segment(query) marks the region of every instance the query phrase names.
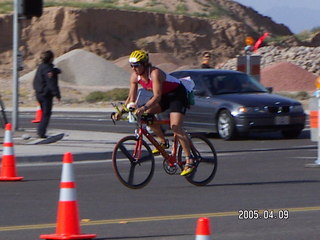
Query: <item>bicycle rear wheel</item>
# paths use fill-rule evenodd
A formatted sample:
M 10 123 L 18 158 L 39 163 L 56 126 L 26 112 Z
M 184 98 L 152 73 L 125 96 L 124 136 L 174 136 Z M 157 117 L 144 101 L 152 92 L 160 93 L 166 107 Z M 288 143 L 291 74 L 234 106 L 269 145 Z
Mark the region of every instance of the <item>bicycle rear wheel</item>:
M 149 183 L 153 176 L 155 167 L 154 158 L 152 151 L 148 145 L 144 140 L 139 140 L 133 136 L 128 136 L 121 139 L 116 145 L 113 151 L 112 159 L 114 172 L 122 184 L 129 188 L 137 189 L 143 187 Z
M 185 177 L 187 181 L 194 185 L 198 186 L 202 186 L 206 185 L 211 182 L 214 177 L 216 173 L 218 164 L 217 161 L 217 155 L 215 150 L 213 146 L 209 140 L 205 137 L 201 135 L 191 135 L 191 150 L 192 156 L 195 162 L 196 167 L 193 172 L 189 175 Z M 180 145 L 178 151 L 178 156 L 179 166 L 183 165 L 185 161 L 185 156 Z

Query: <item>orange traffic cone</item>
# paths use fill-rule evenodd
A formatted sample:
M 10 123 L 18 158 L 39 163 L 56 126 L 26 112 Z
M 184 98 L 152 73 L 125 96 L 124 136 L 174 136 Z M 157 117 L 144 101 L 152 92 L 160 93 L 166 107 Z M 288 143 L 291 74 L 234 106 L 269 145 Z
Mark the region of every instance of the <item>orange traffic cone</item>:
M 42 112 L 40 104 L 38 104 L 35 116 L 35 119 L 30 122 L 35 123 L 39 123 L 41 121 L 42 117 Z
M 64 153 L 62 172 L 60 188 L 60 198 L 59 200 L 57 218 L 56 233 L 52 234 L 40 235 L 40 239 L 91 239 L 96 237 L 96 234 L 81 234 L 80 231 L 79 216 L 76 195 L 76 187 L 73 170 L 73 158 L 71 152 Z
M 203 217 L 198 219 L 196 231 L 196 236 L 195 240 L 209 240 L 211 239 L 210 234 L 211 236 L 210 226 L 210 222 L 209 218 L 205 218 Z
M 23 179 L 23 177 L 17 177 L 16 171 L 15 160 L 14 149 L 14 145 L 12 139 L 12 127 L 11 123 L 7 123 L 5 129 L 5 136 L 3 146 L 3 150 L 2 163 L 0 181 L 18 181 Z

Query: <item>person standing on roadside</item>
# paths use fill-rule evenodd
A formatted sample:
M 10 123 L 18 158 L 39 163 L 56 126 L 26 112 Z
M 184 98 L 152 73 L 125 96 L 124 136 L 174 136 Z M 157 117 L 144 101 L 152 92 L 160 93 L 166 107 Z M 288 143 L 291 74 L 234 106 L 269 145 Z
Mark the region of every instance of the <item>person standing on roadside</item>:
M 211 68 L 210 63 L 209 64 L 211 57 L 211 56 L 210 52 L 207 51 L 203 53 L 202 57 L 201 68 L 205 69 L 206 68 Z
M 38 67 L 35 75 L 33 83 L 33 87 L 35 91 L 36 98 L 40 105 L 42 112 L 42 118 L 38 126 L 37 131 L 39 138 L 47 138 L 46 132 L 48 127 L 52 111 L 53 102 L 53 98 L 56 97 L 59 102 L 61 99 L 60 90 L 58 84 L 58 76 L 61 72 L 60 69 L 54 67 L 53 61 L 54 59 L 54 53 L 49 50 L 41 53 L 41 63 Z

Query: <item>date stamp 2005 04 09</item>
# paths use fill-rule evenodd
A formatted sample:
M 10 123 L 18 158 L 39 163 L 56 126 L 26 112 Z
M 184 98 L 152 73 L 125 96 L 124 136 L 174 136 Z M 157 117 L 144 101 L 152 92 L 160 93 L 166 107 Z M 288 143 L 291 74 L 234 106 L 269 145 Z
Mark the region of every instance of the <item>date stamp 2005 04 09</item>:
M 239 210 L 238 213 L 238 219 L 241 220 L 254 220 L 261 219 L 265 220 L 274 219 L 285 220 L 289 219 L 289 210 Z

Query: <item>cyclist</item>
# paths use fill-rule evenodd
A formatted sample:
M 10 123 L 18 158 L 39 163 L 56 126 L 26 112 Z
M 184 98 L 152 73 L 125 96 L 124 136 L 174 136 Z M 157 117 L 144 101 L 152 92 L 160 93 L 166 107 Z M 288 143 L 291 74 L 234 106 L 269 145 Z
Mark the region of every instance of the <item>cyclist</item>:
M 153 96 L 147 101 L 145 105 L 136 109 L 136 114 L 139 115 L 143 114 L 144 112 L 154 114 L 160 113 L 169 109 L 170 113 L 170 122 L 172 131 L 178 138 L 186 157 L 186 164 L 181 174 L 183 176 L 189 175 L 194 169 L 193 160 L 190 153 L 190 149 L 188 137 L 182 127 L 184 117 L 187 107 L 187 93 L 184 87 L 179 80 L 161 70 L 150 63 L 148 53 L 142 50 L 134 50 L 129 57 L 129 62 L 133 71 L 130 78 L 130 88 L 128 97 L 125 103 L 126 104 L 136 101 L 138 88 L 138 83 L 145 89 L 153 92 Z M 169 148 L 169 144 L 159 126 L 152 126 L 152 129 L 160 140 L 160 145 L 165 149 Z M 115 116 L 116 121 L 120 119 L 122 113 L 117 113 Z M 159 152 L 156 148 L 152 153 L 156 154 Z

